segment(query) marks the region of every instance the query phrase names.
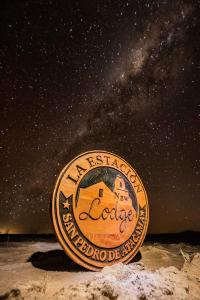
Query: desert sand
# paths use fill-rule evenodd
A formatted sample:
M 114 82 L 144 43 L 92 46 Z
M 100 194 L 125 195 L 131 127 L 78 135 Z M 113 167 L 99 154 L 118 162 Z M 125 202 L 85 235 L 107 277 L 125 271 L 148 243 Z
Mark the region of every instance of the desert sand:
M 78 266 L 66 257 L 59 244 L 55 242 L 32 242 L 29 241 L 25 242 L 2 242 L 0 245 L 0 299 L 89 299 L 124 299 L 122 300 L 135 299 L 200 299 L 200 246 L 193 246 L 181 243 L 177 244 L 145 243 L 141 249 L 140 254 L 137 258 L 138 262 L 132 262 L 127 265 L 117 264 L 111 267 L 106 267 L 100 272 L 92 272 Z

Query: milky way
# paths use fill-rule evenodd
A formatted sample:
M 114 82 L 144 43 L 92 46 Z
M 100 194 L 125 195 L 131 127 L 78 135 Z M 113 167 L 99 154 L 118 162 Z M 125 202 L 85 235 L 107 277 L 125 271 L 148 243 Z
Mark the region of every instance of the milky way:
M 199 216 L 200 208 L 198 203 L 199 189 L 199 173 L 198 140 L 199 136 L 198 101 L 200 89 L 199 64 L 200 43 L 199 32 L 199 6 L 197 1 L 134 1 L 82 3 L 72 1 L 67 4 L 61 1 L 54 4 L 50 1 L 46 3 L 35 4 L 25 1 L 18 4 L 2 4 L 1 15 L 3 41 L 0 54 L 3 73 L 1 85 L 1 97 L 3 105 L 2 130 L 3 143 L 1 149 L 3 153 L 1 196 L 0 224 L 2 232 L 19 232 L 32 233 L 51 232 L 50 211 L 50 197 L 58 174 L 68 161 L 81 152 L 94 149 L 101 149 L 111 151 L 123 157 L 133 165 L 141 177 L 147 190 L 150 207 L 150 232 L 174 232 L 186 230 L 200 230 Z

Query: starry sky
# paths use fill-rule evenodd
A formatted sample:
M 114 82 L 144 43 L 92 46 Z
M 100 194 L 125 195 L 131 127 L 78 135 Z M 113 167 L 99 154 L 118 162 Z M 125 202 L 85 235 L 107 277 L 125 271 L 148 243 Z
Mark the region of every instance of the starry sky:
M 48 233 L 53 232 L 50 213 L 50 201 L 55 182 L 60 172 L 67 162 L 82 152 L 95 149 L 111 151 L 123 157 L 138 171 L 147 191 L 150 208 L 150 221 L 149 232 L 154 233 L 179 232 L 186 230 L 200 230 L 199 177 L 199 146 L 200 42 L 200 34 L 199 1 L 149 1 L 145 0 L 131 1 L 108 0 L 88 1 L 69 1 L 2 0 L 0 4 L 0 88 L 1 110 L 1 158 L 0 233 Z

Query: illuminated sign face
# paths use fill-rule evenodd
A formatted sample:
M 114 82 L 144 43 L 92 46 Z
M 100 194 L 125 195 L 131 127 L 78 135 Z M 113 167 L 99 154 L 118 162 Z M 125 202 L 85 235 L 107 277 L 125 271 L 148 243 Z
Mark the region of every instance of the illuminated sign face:
M 77 263 L 91 270 L 99 270 L 105 266 L 119 262 L 128 263 L 136 254 L 144 239 L 147 229 L 149 218 L 147 196 L 141 180 L 136 172 L 125 160 L 114 154 L 104 151 L 91 151 L 81 154 L 73 160 L 62 170 L 56 184 L 53 195 L 52 204 L 52 212 L 54 228 L 57 236 L 66 253 Z

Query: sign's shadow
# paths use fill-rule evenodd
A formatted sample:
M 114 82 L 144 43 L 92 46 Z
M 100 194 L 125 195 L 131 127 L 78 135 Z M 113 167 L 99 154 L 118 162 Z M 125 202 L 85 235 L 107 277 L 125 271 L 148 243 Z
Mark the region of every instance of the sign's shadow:
M 27 261 L 27 262 L 31 262 L 34 267 L 44 270 L 49 271 L 57 271 L 78 272 L 84 272 L 89 271 L 89 270 L 77 264 L 67 256 L 63 250 L 57 249 L 58 250 L 53 250 L 45 252 L 37 252 L 33 253 Z M 135 257 L 131 260 L 131 263 L 139 261 L 142 257 L 140 252 L 138 252 Z
M 88 271 L 88 270 L 81 266 L 77 264 L 67 256 L 63 250 L 57 249 L 58 250 L 53 250 L 45 252 L 37 252 L 33 253 L 29 259 L 28 258 L 27 262 L 31 262 L 34 267 L 44 270 L 49 271 L 64 271 L 73 272 L 84 271 Z

